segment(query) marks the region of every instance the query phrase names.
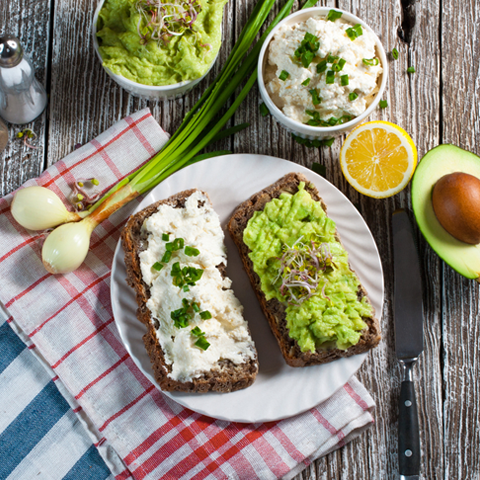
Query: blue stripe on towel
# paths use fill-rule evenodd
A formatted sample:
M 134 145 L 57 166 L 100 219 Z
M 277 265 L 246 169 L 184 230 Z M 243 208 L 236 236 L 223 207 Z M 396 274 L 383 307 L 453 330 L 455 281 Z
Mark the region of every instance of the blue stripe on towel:
M 0 474 L 0 478 L 5 478 L 10 474 L 23 459 L 70 408 L 67 402 L 55 386 L 53 381 L 50 381 L 43 389 L 3 432 L 0 435 Z
M 11 328 L 7 322 L 0 326 L 0 373 L 2 373 L 8 366 L 26 347 L 25 343 L 19 338 Z
M 109 469 L 93 444 L 75 464 L 69 472 L 63 478 L 63 480 L 106 480 L 111 474 Z

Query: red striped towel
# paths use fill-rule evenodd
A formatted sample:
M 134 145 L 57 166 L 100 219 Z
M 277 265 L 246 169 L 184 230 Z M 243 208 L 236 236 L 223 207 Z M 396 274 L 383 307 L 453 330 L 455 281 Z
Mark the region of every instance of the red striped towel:
M 27 335 L 38 354 L 54 372 L 56 382 L 100 448 L 100 452 L 118 479 L 178 479 L 182 478 L 243 479 L 291 478 L 315 459 L 348 442 L 372 423 L 373 399 L 355 377 L 328 400 L 310 411 L 292 418 L 270 423 L 242 424 L 216 420 L 188 410 L 162 394 L 136 367 L 121 341 L 114 321 L 110 300 L 110 277 L 113 255 L 124 221 L 138 204 L 136 200 L 101 224 L 93 233 L 90 252 L 83 266 L 71 274 L 54 276 L 45 271 L 41 259 L 43 235 L 26 231 L 15 222 L 9 210 L 12 194 L 0 200 L 0 299 L 6 308 L 9 323 L 18 331 Z M 92 177 L 102 179 L 102 187 L 106 188 L 133 171 L 162 147 L 168 137 L 146 109 L 123 119 L 98 137 L 49 168 L 37 179 L 28 181 L 25 185 L 44 185 L 64 198 L 69 192 L 74 179 Z

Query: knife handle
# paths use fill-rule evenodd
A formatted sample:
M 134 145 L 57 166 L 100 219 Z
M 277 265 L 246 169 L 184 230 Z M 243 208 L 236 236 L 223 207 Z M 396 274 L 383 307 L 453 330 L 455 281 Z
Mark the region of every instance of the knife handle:
M 402 475 L 418 475 L 420 472 L 420 462 L 421 456 L 418 417 L 415 394 L 414 383 L 410 380 L 404 380 L 401 384 L 399 403 L 399 417 L 398 426 L 399 430 L 398 443 L 398 450 L 399 472 Z

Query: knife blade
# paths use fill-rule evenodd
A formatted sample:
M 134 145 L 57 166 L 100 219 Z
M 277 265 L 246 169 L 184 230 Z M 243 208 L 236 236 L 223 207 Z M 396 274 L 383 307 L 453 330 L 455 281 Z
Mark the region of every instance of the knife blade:
M 398 437 L 398 456 L 400 480 L 415 480 L 419 478 L 421 456 L 417 410 L 412 369 L 418 357 L 423 352 L 423 315 L 422 286 L 419 261 L 410 221 L 407 214 L 404 210 L 398 210 L 393 213 L 392 222 L 394 257 L 394 309 L 395 343 L 396 356 L 402 367 L 402 379 L 399 402 Z

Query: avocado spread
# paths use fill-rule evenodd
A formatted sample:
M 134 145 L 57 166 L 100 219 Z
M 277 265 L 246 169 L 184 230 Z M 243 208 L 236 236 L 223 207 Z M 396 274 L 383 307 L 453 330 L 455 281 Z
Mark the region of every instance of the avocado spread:
M 360 281 L 348 265 L 348 255 L 345 249 L 335 238 L 335 223 L 327 216 L 320 203 L 313 200 L 301 182 L 295 195 L 284 193 L 266 204 L 263 211 L 257 211 L 249 221 L 242 237 L 251 251 L 249 256 L 261 281 L 261 288 L 267 300 L 276 298 L 286 306 L 286 319 L 290 337 L 296 340 L 303 352 L 309 351 L 314 352 L 318 347 L 346 349 L 357 343 L 366 324 L 361 317 L 372 317 L 373 309 L 365 297 L 359 302 L 357 294 Z
M 97 27 L 97 34 L 99 45 L 99 52 L 103 60 L 103 65 L 114 73 L 141 84 L 157 86 L 169 85 L 198 78 L 207 72 L 218 52 L 221 45 L 221 25 L 224 6 L 227 0 L 200 0 L 163 2 L 153 2 L 146 0 L 106 0 L 100 12 Z

